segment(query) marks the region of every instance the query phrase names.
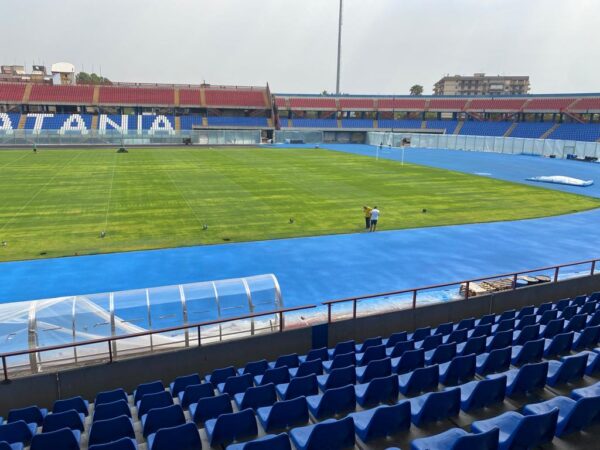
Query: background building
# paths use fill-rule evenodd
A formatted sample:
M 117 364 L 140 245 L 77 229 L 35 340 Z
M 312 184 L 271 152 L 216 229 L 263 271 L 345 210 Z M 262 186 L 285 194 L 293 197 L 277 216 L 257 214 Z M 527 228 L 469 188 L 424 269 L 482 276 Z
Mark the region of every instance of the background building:
M 529 76 L 487 76 L 483 73 L 476 73 L 472 76 L 464 76 L 460 75 L 446 76 L 434 84 L 434 95 L 520 95 L 527 94 L 530 89 Z

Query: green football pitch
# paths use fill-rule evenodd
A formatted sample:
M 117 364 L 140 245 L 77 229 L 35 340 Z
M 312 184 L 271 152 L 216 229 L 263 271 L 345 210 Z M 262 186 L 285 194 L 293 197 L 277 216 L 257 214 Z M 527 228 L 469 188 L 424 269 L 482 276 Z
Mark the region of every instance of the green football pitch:
M 363 205 L 378 205 L 381 211 L 379 229 L 383 230 L 519 219 L 570 213 L 600 206 L 600 200 L 443 170 L 324 150 L 239 148 L 199 149 L 163 148 L 159 149 L 132 149 L 128 154 L 118 154 L 112 149 L 72 149 L 42 150 L 35 154 L 30 150 L 0 150 L 0 242 L 0 260 L 11 260 L 267 239 L 364 231 Z

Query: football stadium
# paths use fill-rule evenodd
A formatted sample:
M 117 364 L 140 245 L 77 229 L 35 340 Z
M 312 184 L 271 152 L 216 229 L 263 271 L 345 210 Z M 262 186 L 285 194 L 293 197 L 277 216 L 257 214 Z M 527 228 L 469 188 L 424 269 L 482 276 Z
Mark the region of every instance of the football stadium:
M 355 40 L 368 38 L 380 7 L 349 0 L 309 1 L 292 26 L 289 14 L 267 0 L 254 3 L 227 0 L 216 6 L 207 2 L 153 5 L 140 20 L 124 2 L 122 16 L 144 32 L 168 22 L 167 12 L 183 21 L 187 10 L 205 9 L 202 25 L 163 56 L 184 62 L 192 47 L 224 81 L 181 83 L 204 78 L 196 69 L 177 70 L 160 83 L 141 54 L 88 45 L 82 54 L 89 58 L 117 60 L 115 74 L 138 73 L 139 81 L 116 81 L 66 63 L 2 66 L 0 81 L 0 450 L 218 450 L 444 450 L 597 449 L 600 432 L 600 195 L 600 95 L 592 66 L 580 66 L 594 85 L 541 69 L 534 77 L 480 74 L 443 76 L 428 94 L 421 85 L 403 88 L 402 70 L 444 70 L 443 50 L 423 39 L 409 69 L 402 60 L 398 74 L 369 74 L 380 62 Z M 282 29 L 300 30 L 302 22 L 332 27 L 315 38 L 329 49 L 310 48 L 335 62 L 333 73 L 308 74 L 301 36 L 283 41 Z M 492 39 L 501 39 L 511 30 L 513 0 L 477 6 L 469 0 L 453 2 L 471 20 L 497 13 Z M 18 46 L 0 51 L 0 58 L 19 60 L 35 51 L 79 57 L 70 43 L 51 37 L 52 50 L 24 39 Z M 393 22 L 422 13 L 436 17 L 434 2 L 382 2 Z M 267 60 L 253 60 L 232 74 L 230 62 L 252 47 L 260 53 L 263 32 L 275 40 Z M 93 21 L 109 10 L 73 8 L 77 29 L 109 33 Z M 11 6 L 0 22 L 7 31 L 29 27 L 23 8 Z M 600 11 L 598 6 L 578 0 L 568 6 L 580 22 Z M 274 29 L 235 28 L 260 10 Z M 515 47 L 513 58 L 528 70 L 542 61 Z M 474 67 L 490 67 L 490 59 L 472 44 Z M 520 70 L 498 52 L 492 67 Z M 358 53 L 366 73 L 344 69 Z M 483 23 L 457 31 L 472 39 Z M 556 17 L 555 36 L 571 36 Z M 303 61 L 304 73 L 286 57 L 286 52 Z M 256 74 L 273 74 L 272 82 L 256 83 Z M 336 82 L 331 93 L 315 87 L 313 77 L 324 87 Z M 346 78 L 358 93 L 343 92 Z M 39 16 L 34 23 L 47 24 L 50 17 Z M 234 35 L 241 49 L 226 44 Z M 380 29 L 381 37 L 401 31 Z M 464 58 L 451 64 L 472 67 Z M 445 18 L 440 26 L 455 31 Z

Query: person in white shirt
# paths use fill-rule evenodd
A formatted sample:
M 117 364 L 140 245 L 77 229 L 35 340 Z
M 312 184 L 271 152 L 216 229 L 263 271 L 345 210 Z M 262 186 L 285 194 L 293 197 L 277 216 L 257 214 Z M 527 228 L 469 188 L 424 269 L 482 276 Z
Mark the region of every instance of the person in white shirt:
M 375 207 L 371 210 L 370 231 L 372 232 L 376 230 L 378 219 L 380 212 L 377 206 L 373 206 Z

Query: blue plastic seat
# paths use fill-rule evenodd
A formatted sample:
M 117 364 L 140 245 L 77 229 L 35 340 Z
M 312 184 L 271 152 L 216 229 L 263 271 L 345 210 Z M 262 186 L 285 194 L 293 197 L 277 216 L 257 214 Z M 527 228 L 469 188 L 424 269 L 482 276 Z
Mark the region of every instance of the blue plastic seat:
M 270 362 L 269 365 L 270 368 L 277 368 L 286 366 L 288 368 L 298 367 L 299 363 L 299 357 L 297 353 L 288 354 L 279 356 L 274 362 Z
M 393 402 L 395 403 L 399 394 L 399 387 L 398 378 L 395 374 L 382 377 L 375 378 L 364 384 L 359 384 L 355 385 L 355 393 L 358 404 L 364 407 L 370 405 L 376 405 L 380 403 Z
M 444 363 L 450 361 L 456 354 L 457 344 L 453 343 L 439 345 L 435 349 L 425 352 L 425 361 L 427 365 Z
M 34 423 L 38 426 L 41 426 L 48 412 L 47 408 L 40 408 L 37 406 L 30 406 L 30 407 L 11 409 L 8 414 L 7 418 L 7 422 L 10 423 L 21 420 L 27 423 Z
M 587 315 L 592 314 L 596 311 L 597 306 L 597 302 L 590 302 L 581 306 L 578 311 L 578 314 L 583 314 Z
M 223 414 L 215 419 L 210 419 L 205 422 L 205 428 L 208 439 L 211 446 L 226 445 L 234 441 L 254 437 L 258 432 L 256 420 L 252 409 L 246 409 L 238 412 Z
M 133 393 L 134 401 L 134 405 L 142 399 L 142 397 L 146 395 L 164 391 L 165 390 L 162 381 L 156 381 L 152 382 L 140 384 L 134 391 Z
M 201 449 L 201 442 L 199 433 L 197 427 L 192 423 L 185 423 L 171 427 L 162 427 L 155 433 L 150 434 L 147 438 L 148 446 L 148 450 L 190 450 Z
M 495 428 L 499 428 L 500 432 L 499 441 L 499 450 L 520 449 L 526 449 L 533 448 L 552 441 L 555 432 L 559 410 L 556 408 L 548 413 L 524 416 L 514 411 L 507 412 L 499 416 L 490 419 L 473 422 L 471 426 L 472 431 L 480 433 L 487 432 Z
M 513 319 L 516 317 L 516 310 L 512 309 L 511 310 L 507 310 L 503 312 L 495 317 L 495 322 L 496 324 L 504 320 Z
M 109 403 L 105 403 L 98 405 L 94 408 L 93 421 L 111 419 L 119 416 L 124 415 L 131 418 L 131 413 L 130 408 L 127 402 L 122 399 L 117 401 Z
M 447 322 L 449 323 L 444 323 L 437 326 L 435 330 L 431 333 L 434 334 L 441 334 L 444 336 L 449 335 L 453 330 L 453 326 L 455 325 L 451 322 Z
M 496 378 L 473 381 L 458 386 L 461 393 L 461 409 L 466 412 L 472 410 L 486 407 L 495 404 L 503 402 L 505 398 L 506 385 L 507 381 L 506 376 L 500 376 Z
M 277 435 L 267 435 L 255 440 L 238 444 L 232 444 L 227 446 L 226 450 L 291 450 L 291 446 L 288 435 L 285 432 Z
M 132 421 L 127 415 L 123 415 L 111 419 L 99 420 L 93 422 L 89 431 L 89 445 L 92 446 L 92 445 L 108 443 L 123 438 L 131 438 L 135 439 L 135 434 Z
M 443 337 L 440 333 L 435 335 L 432 335 L 425 338 L 424 340 L 415 342 L 415 349 L 421 349 L 427 351 L 432 350 L 439 346 L 443 344 Z
M 460 389 L 456 388 L 452 388 L 444 391 L 429 393 L 410 399 L 412 422 L 417 426 L 421 426 L 428 423 L 446 419 L 452 416 L 458 415 L 460 410 Z
M 516 324 L 515 329 L 517 330 L 521 330 L 526 326 L 528 326 L 533 325 L 537 323 L 537 318 L 536 316 L 532 314 L 532 315 L 525 316 L 520 319 Z
M 577 314 L 577 306 L 575 305 L 569 305 L 559 313 L 558 317 L 564 319 L 569 320 L 574 316 Z
M 478 319 L 475 320 L 474 325 L 475 325 L 473 328 L 484 325 L 490 325 L 494 324 L 496 319 L 496 315 L 494 314 L 487 314 Z
M 466 329 L 461 329 L 457 330 L 454 330 L 444 337 L 444 343 L 454 343 L 458 344 L 466 342 L 468 338 L 468 330 Z
M 514 318 L 510 319 L 506 319 L 501 321 L 497 324 L 492 326 L 492 334 L 495 334 L 503 331 L 514 330 L 516 327 L 516 320 L 517 319 Z
M 257 409 L 257 416 L 259 421 L 266 432 L 270 432 L 287 428 L 303 425 L 309 422 L 308 404 L 305 396 L 301 396 L 293 399 L 276 402 L 271 406 L 261 407 Z
M 541 325 L 545 325 L 549 324 L 549 322 L 553 320 L 557 320 L 558 315 L 558 311 L 556 310 L 547 310 L 542 313 L 542 314 L 537 317 L 539 317 L 538 322 Z
M 414 345 L 415 341 L 411 340 L 409 341 L 404 341 L 396 343 L 393 347 L 388 347 L 386 350 L 386 355 L 392 358 L 397 358 L 403 355 L 405 352 L 414 350 L 415 349 Z
M 518 369 L 513 369 L 501 374 L 492 374 L 487 376 L 488 379 L 493 379 L 506 374 L 507 380 L 506 395 L 511 396 L 519 394 L 524 394 L 539 389 L 543 389 L 546 383 L 548 368 L 548 362 L 539 362 L 541 363 L 527 364 Z
M 318 392 L 317 376 L 313 374 L 303 377 L 296 377 L 291 380 L 290 383 L 285 383 L 276 385 L 277 392 L 280 398 L 284 400 L 290 400 L 301 396 L 316 395 Z
M 580 295 L 571 300 L 571 305 L 575 305 L 580 307 L 584 305 L 585 304 L 587 300 L 587 296 L 585 295 Z
M 23 450 L 24 448 L 23 444 L 19 442 L 10 444 L 4 441 L 0 441 L 0 450 Z
M 521 308 L 517 313 L 515 318 L 519 320 L 527 316 L 534 315 L 536 310 L 535 306 L 531 305 Z
M 589 317 L 587 322 L 586 324 L 587 326 L 591 326 L 600 325 L 600 310 L 597 308 L 595 312 Z
M 571 391 L 571 398 L 575 399 L 577 400 L 581 398 L 594 397 L 600 397 L 600 382 L 591 385 L 586 387 L 575 389 Z
M 217 388 L 220 393 L 226 393 L 230 395 L 234 395 L 237 393 L 243 392 L 254 385 L 253 378 L 251 374 L 247 374 L 243 375 L 233 376 L 226 379 L 224 383 L 217 384 Z M 289 378 L 289 374 L 286 368 L 282 368 L 285 373 Z M 263 381 L 262 384 L 265 384 L 272 381 Z
M 478 355 L 486 351 L 486 336 L 478 336 L 469 338 L 463 343 L 457 343 L 457 355 L 461 356 L 465 355 L 474 354 Z
M 551 339 L 546 339 L 544 343 L 544 351 L 543 356 L 547 358 L 557 357 L 558 355 L 570 353 L 573 344 L 574 338 L 574 332 L 571 332 L 565 333 L 561 333 L 556 335 Z
M 549 339 L 561 333 L 563 333 L 565 324 L 565 319 L 554 319 L 547 322 L 547 324 L 540 327 L 540 336 Z
M 494 428 L 484 433 L 468 433 L 460 428 L 452 428 L 437 435 L 416 439 L 411 442 L 411 450 L 496 450 L 498 446 L 499 434 L 499 428 Z
M 55 400 L 52 411 L 54 413 L 58 413 L 74 409 L 79 412 L 85 414 L 83 415 L 88 416 L 88 411 L 89 405 L 88 401 L 84 399 L 80 396 L 70 398 L 56 401 Z
M 526 415 L 543 414 L 558 408 L 559 412 L 555 435 L 559 437 L 566 435 L 570 433 L 582 430 L 589 426 L 596 418 L 600 412 L 600 396 L 594 397 L 581 398 L 577 400 L 562 396 L 558 396 L 540 403 L 524 405 L 523 414 Z
M 423 368 L 416 369 L 408 374 L 399 375 L 400 392 L 406 396 L 419 394 L 420 393 L 436 389 L 439 383 L 439 368 L 437 364 Z
M 505 331 L 501 331 L 494 335 L 486 338 L 485 351 L 490 353 L 492 350 L 505 348 L 512 345 L 513 337 L 513 330 L 507 330 Z
M 325 372 L 328 373 L 335 369 L 342 368 L 350 366 L 354 366 L 356 363 L 356 354 L 353 352 L 342 354 L 337 354 L 332 360 L 323 362 L 322 365 Z
M 392 371 L 399 375 L 405 374 L 414 370 L 420 368 L 424 367 L 424 354 L 425 354 L 423 349 L 417 349 L 419 350 L 406 351 L 402 356 L 398 358 L 392 359 Z
M 571 302 L 571 299 L 562 299 L 558 301 L 557 301 L 554 307 L 554 309 L 560 312 L 561 311 L 562 311 L 569 306 L 570 306 Z
M 450 362 L 439 364 L 440 378 L 440 382 L 447 386 L 456 385 L 470 380 L 475 376 L 476 362 L 476 356 L 475 354 L 454 357 Z
M 350 340 L 348 341 L 340 342 L 336 344 L 334 348 L 328 350 L 329 356 L 329 360 L 332 360 L 338 355 L 349 353 L 355 353 L 355 348 L 356 344 L 354 340 Z
M 319 387 L 322 391 L 343 386 L 350 384 L 352 385 L 356 384 L 356 372 L 354 366 L 350 366 L 346 367 L 332 370 L 331 373 L 319 376 L 317 376 L 317 380 Z
M 309 396 L 306 398 L 309 410 L 316 419 L 319 420 L 339 414 L 347 413 L 353 411 L 356 406 L 356 397 L 353 385 L 347 385 L 342 387 L 329 389 L 323 394 Z
M 128 403 L 128 396 L 124 389 L 119 388 L 109 391 L 104 391 L 97 394 L 94 403 L 95 408 L 102 404 L 108 403 L 112 403 L 119 400 L 123 400 Z
M 595 347 L 598 343 L 600 339 L 600 324 L 595 326 L 588 326 L 581 331 L 581 333 L 575 333 L 574 338 L 572 345 L 572 350 L 578 350 L 586 348 L 591 348 Z
M 491 352 L 479 355 L 476 358 L 476 373 L 483 376 L 493 373 L 503 372 L 509 369 L 511 361 L 511 350 L 510 346 L 505 348 L 492 350 Z
M 586 368 L 585 374 L 590 376 L 594 376 L 600 373 L 600 354 L 593 352 L 587 352 L 588 356 L 588 360 Z
M 84 431 L 84 415 L 74 410 L 70 410 L 64 412 L 47 415 L 44 419 L 42 430 L 43 433 L 59 430 L 66 427 L 73 430 Z
M 406 431 L 410 428 L 411 420 L 411 407 L 409 401 L 405 400 L 393 405 L 383 405 L 370 409 L 350 414 L 349 415 L 354 421 L 355 432 L 363 442 L 367 443 L 372 440 L 393 435 L 400 432 Z
M 380 336 L 376 337 L 367 339 L 360 344 L 356 344 L 355 347 L 355 352 L 358 353 L 363 353 L 369 348 L 374 346 L 378 346 L 382 345 L 382 338 L 383 337 Z
M 301 377 L 312 374 L 319 375 L 323 375 L 323 369 L 322 360 L 318 359 L 302 362 L 301 362 L 297 368 L 293 368 L 289 369 L 289 373 L 290 377 Z
M 88 450 L 136 450 L 138 449 L 136 440 L 131 438 L 124 438 L 104 444 L 99 444 L 93 445 L 88 447 Z
M 196 385 L 201 383 L 201 380 L 198 374 L 189 374 L 191 375 L 179 376 L 170 384 L 169 388 L 173 397 L 177 397 L 180 392 L 184 391 L 187 386 L 192 385 Z
M 382 358 L 384 359 L 374 360 L 370 361 L 366 366 L 360 367 L 355 368 L 356 378 L 359 383 L 366 383 L 370 381 L 375 378 L 385 377 L 386 376 L 391 375 L 392 371 L 391 358 Z
M 544 339 L 538 339 L 529 341 L 520 346 L 517 345 L 512 347 L 511 356 L 511 363 L 516 366 L 539 361 L 542 359 L 544 351 Z
M 36 434 L 37 428 L 37 423 L 29 423 L 29 424 L 22 420 L 19 420 L 0 425 L 0 442 L 4 441 L 10 444 L 17 443 L 21 443 L 26 446 L 29 444 L 32 438 Z
M 171 427 L 183 424 L 186 422 L 183 410 L 180 405 L 172 405 L 161 408 L 153 408 L 146 414 L 141 417 L 142 435 L 147 438 L 150 434 L 154 433 L 160 429 L 166 427 Z
M 248 373 L 252 375 L 252 376 L 263 375 L 264 373 L 269 367 L 268 361 L 265 359 L 261 359 L 263 360 L 254 361 L 247 363 L 244 368 L 238 369 L 238 375 L 243 375 Z
M 552 311 L 554 306 L 555 305 L 551 302 L 547 302 L 540 305 L 536 308 L 535 309 L 535 314 L 539 316 L 544 314 L 547 311 Z
M 372 346 L 366 349 L 365 353 L 356 353 L 356 366 L 366 366 L 369 362 L 382 359 L 386 357 L 386 348 L 384 344 L 376 346 Z
M 72 430 L 67 428 L 63 428 L 55 431 L 41 433 L 33 436 L 31 442 L 30 450 L 79 450 L 80 446 L 81 432 L 78 430 Z
M 568 383 L 580 379 L 584 376 L 588 358 L 588 353 L 582 353 L 580 354 L 571 356 L 563 357 L 560 362 L 553 360 L 549 361 L 548 375 L 546 383 L 550 386 L 555 386 L 561 384 Z
M 165 391 L 144 395 L 140 401 L 136 405 L 138 413 L 138 417 L 141 417 L 145 414 L 150 410 L 154 408 L 159 408 L 169 406 L 173 404 L 173 400 L 170 393 Z
M 212 383 L 204 383 L 202 384 L 190 385 L 185 388 L 183 392 L 179 392 L 178 396 L 180 405 L 186 410 L 190 404 L 195 403 L 201 398 L 210 397 L 214 397 L 214 388 Z
M 282 367 L 270 368 L 262 375 L 258 375 L 254 377 L 254 383 L 258 386 L 265 384 L 271 383 L 275 384 L 288 383 L 290 380 L 290 369 L 286 366 L 280 366 Z M 244 375 L 244 377 L 250 377 L 250 385 L 246 384 L 248 383 L 247 379 L 246 381 L 240 380 L 246 388 L 251 386 L 252 378 L 253 377 L 249 374 Z
M 382 340 L 382 343 L 388 347 L 393 347 L 398 343 L 403 342 L 408 340 L 408 334 L 405 330 L 401 332 L 397 332 L 392 334 L 389 338 L 385 339 Z
M 326 420 L 317 424 L 293 429 L 290 433 L 291 440 L 297 450 L 309 450 L 342 449 L 351 448 L 355 445 L 354 423 L 352 417 L 348 417 L 338 420 L 332 419 Z
M 530 325 L 525 327 L 521 330 L 515 331 L 513 333 L 513 345 L 522 345 L 531 340 L 535 340 L 539 338 L 539 333 L 540 327 L 539 323 L 534 325 Z
M 565 332 L 573 331 L 577 332 L 581 330 L 586 326 L 586 322 L 588 317 L 587 314 L 575 314 L 567 323 L 564 329 Z
M 459 330 L 464 329 L 468 330 L 474 328 L 475 324 L 475 318 L 471 317 L 469 318 L 463 319 L 458 322 L 458 324 L 455 324 L 454 327 L 455 330 Z
M 228 366 L 228 367 L 216 369 L 210 374 L 205 376 L 205 381 L 210 382 L 214 385 L 225 382 L 226 379 L 230 377 L 235 376 L 237 373 L 233 366 Z
M 413 333 L 408 334 L 407 338 L 408 340 L 421 341 L 430 336 L 431 336 L 431 327 L 427 326 L 428 327 L 424 327 L 416 329 Z
M 492 323 L 481 323 L 483 324 L 478 324 L 472 329 L 468 332 L 468 336 L 469 338 L 481 336 L 490 336 L 492 333 Z
M 329 354 L 326 347 L 320 347 L 322 348 L 312 349 L 306 354 L 308 355 L 303 355 L 299 356 L 300 363 L 308 361 L 318 360 L 323 361 L 329 361 Z
M 273 405 L 277 400 L 277 396 L 274 383 L 269 383 L 264 385 L 249 388 L 244 392 L 235 394 L 234 400 L 240 410 L 250 408 L 255 410 L 259 407 Z
M 195 403 L 191 403 L 189 406 L 189 411 L 193 421 L 197 424 L 200 424 L 209 419 L 215 418 L 222 414 L 233 412 L 230 396 L 227 394 L 223 394 L 212 397 L 201 398 Z

